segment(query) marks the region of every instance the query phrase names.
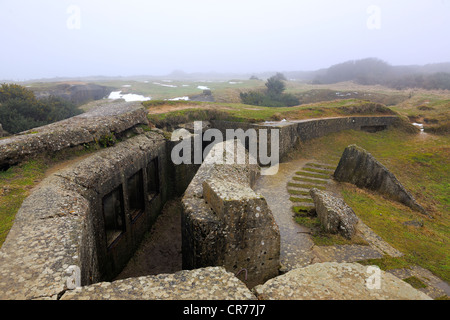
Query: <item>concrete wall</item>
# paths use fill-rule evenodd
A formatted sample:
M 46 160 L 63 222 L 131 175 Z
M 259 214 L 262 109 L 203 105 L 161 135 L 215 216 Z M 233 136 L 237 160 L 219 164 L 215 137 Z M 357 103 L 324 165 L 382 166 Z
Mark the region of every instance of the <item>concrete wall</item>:
M 30 158 L 45 152 L 55 152 L 68 148 L 99 141 L 105 137 L 110 137 L 121 133 L 134 127 L 139 124 L 148 124 L 147 116 L 146 112 L 140 103 L 107 103 L 95 109 L 75 117 L 37 128 L 29 130 L 19 134 L 2 139 L 0 139 L 0 169 L 15 165 Z
M 230 152 L 228 147 L 235 141 L 227 142 L 216 145 L 207 157 L 187 189 L 183 198 L 182 235 L 183 269 L 192 269 L 211 266 L 223 266 L 226 270 L 237 274 L 241 271 L 240 278 L 250 287 L 260 284 L 273 277 L 278 275 L 280 250 L 280 234 L 271 211 L 263 197 L 254 193 L 251 188 L 259 177 L 259 166 L 251 164 L 219 164 L 214 161 L 214 154 L 225 154 L 224 161 L 234 156 L 234 152 Z M 238 152 L 245 147 L 241 145 L 234 150 Z
M 276 129 L 280 130 L 280 141 L 279 148 L 280 160 L 282 161 L 289 152 L 301 141 L 306 141 L 324 136 L 328 134 L 346 130 L 363 130 L 371 132 L 386 129 L 394 125 L 399 118 L 395 116 L 360 116 L 356 117 L 349 117 L 329 118 L 279 122 L 263 123 L 254 124 L 212 120 L 212 127 L 219 129 L 225 135 L 227 129 L 241 129 L 245 130 L 252 129 L 267 129 L 269 132 L 269 138 L 271 129 Z M 267 148 L 270 150 L 270 146 Z
M 39 186 L 24 202 L 16 217 L 14 225 L 0 251 L 0 299 L 27 299 L 59 296 L 66 290 L 67 268 L 72 265 L 80 268 L 82 285 L 111 279 L 121 271 L 160 212 L 166 200 L 172 196 L 169 162 L 165 137 L 153 132 L 149 132 L 118 144 L 111 148 L 105 149 L 74 165 L 56 173 L 44 180 Z M 105 229 L 105 214 L 103 202 L 106 196 L 114 189 L 119 189 L 123 200 L 124 218 L 122 232 L 112 244 L 108 244 Z M 130 207 L 128 181 L 137 171 L 142 174 L 143 181 L 144 205 L 141 214 L 132 220 Z M 147 170 L 152 159 L 157 159 L 159 166 L 159 193 L 149 193 Z

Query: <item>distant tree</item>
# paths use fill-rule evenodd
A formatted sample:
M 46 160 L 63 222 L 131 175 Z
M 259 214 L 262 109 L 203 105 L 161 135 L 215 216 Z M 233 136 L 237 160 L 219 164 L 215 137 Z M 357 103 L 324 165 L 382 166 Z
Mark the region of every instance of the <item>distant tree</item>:
M 265 86 L 266 86 L 268 91 L 268 95 L 274 97 L 281 95 L 284 91 L 286 87 L 283 81 L 278 78 L 277 76 L 272 76 L 274 77 L 269 78 L 266 83 Z
M 391 71 L 392 67 L 384 61 L 374 58 L 369 58 L 367 59 L 349 61 L 332 66 L 326 70 L 325 74 L 318 76 L 315 80 L 316 83 L 321 83 L 328 84 L 349 81 L 354 81 L 360 84 L 368 85 L 369 84 L 380 84 L 385 82 Z
M 273 78 L 283 81 L 287 81 L 287 79 L 285 75 L 282 73 L 278 72 L 271 78 Z
M 22 86 L 15 84 L 3 84 L 0 88 L 0 103 L 4 102 L 8 100 L 15 99 L 17 98 L 23 100 L 34 101 L 36 100 L 33 92 L 29 90 Z
M 0 122 L 6 131 L 13 134 L 58 121 L 80 114 L 82 111 L 70 102 L 57 97 L 51 96 L 40 100 L 36 99 L 33 92 L 19 85 L 13 84 L 3 84 L 0 88 Z
M 263 105 L 266 98 L 266 95 L 262 92 L 255 91 L 251 91 L 249 92 L 242 92 L 240 93 L 240 97 L 243 103 L 251 105 L 255 105 L 259 106 Z
M 260 80 L 257 76 L 253 75 L 250 77 L 250 80 Z
M 437 89 L 450 90 L 450 73 L 446 73 L 440 72 L 441 73 L 436 73 L 431 75 L 426 78 L 424 85 L 425 89 Z
M 291 94 L 287 94 L 283 93 L 286 88 L 285 83 L 280 78 L 280 76 L 275 75 L 268 79 L 266 83 L 265 82 L 266 90 L 264 91 L 252 91 L 240 94 L 241 99 L 243 103 L 253 105 L 271 107 L 289 107 L 301 104 L 300 103 L 298 98 Z

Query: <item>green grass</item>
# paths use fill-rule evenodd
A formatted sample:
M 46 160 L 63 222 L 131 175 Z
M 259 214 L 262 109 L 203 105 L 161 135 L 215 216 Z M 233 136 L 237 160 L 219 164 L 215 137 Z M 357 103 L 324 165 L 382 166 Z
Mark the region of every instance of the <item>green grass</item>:
M 428 286 L 424 283 L 418 278 L 414 276 L 410 277 L 402 280 L 404 281 L 411 285 L 413 287 L 417 289 L 424 288 L 425 288 Z
M 45 170 L 49 167 L 43 159 L 39 160 L 32 160 L 17 166 L 11 168 L 6 171 L 0 171 L 0 246 L 2 245 L 14 221 L 14 218 L 24 199 L 28 196 L 30 191 L 35 184 L 43 178 Z
M 300 207 L 294 207 L 293 210 L 295 214 L 294 218 L 297 223 L 311 230 L 311 236 L 313 241 L 315 245 L 322 246 L 347 245 L 368 245 L 368 243 L 358 235 L 354 236 L 351 240 L 345 238 L 338 234 L 332 234 L 325 232 L 321 224 L 319 219 L 316 217 L 312 217 L 307 214 L 312 208 Z
M 329 101 L 315 104 L 303 105 L 293 107 L 275 108 L 247 105 L 240 103 L 218 102 L 214 103 L 208 102 L 196 103 L 186 102 L 170 102 L 163 104 L 159 101 L 144 102 L 143 104 L 149 111 L 149 120 L 158 127 L 163 128 L 169 125 L 174 125 L 188 122 L 206 120 L 223 120 L 256 123 L 267 121 L 279 121 L 285 119 L 291 120 L 343 116 L 349 116 L 348 111 L 341 108 L 350 108 L 353 110 L 359 110 L 358 115 L 365 114 L 380 114 L 379 111 L 375 111 L 370 108 L 371 104 L 366 101 L 351 99 L 340 101 Z M 151 110 L 157 107 L 168 106 L 174 106 L 179 105 L 184 107 L 177 110 L 169 110 L 166 112 L 156 113 Z M 392 114 L 392 111 L 386 108 L 382 114 Z
M 313 179 L 306 178 L 294 176 L 293 179 L 293 180 L 297 181 L 310 183 L 319 184 L 323 185 L 328 183 L 329 182 L 325 181 Z
M 302 191 L 298 190 L 288 189 L 288 193 L 292 195 L 299 195 L 308 196 L 310 195 L 309 191 Z
M 313 140 L 302 145 L 302 152 L 315 160 L 323 162 L 332 155 L 340 156 L 346 147 L 351 144 L 355 144 L 367 150 L 392 172 L 405 187 L 416 199 L 434 217 L 431 219 L 398 203 L 387 199 L 373 192 L 359 189 L 349 184 L 340 184 L 341 192 L 346 202 L 364 222 L 382 238 L 405 255 L 400 259 L 403 265 L 419 265 L 431 271 L 445 281 L 450 282 L 450 196 L 450 136 L 442 136 L 410 134 L 400 130 L 389 130 L 373 134 L 356 131 L 347 131 Z M 420 228 L 405 225 L 402 223 L 415 220 L 424 220 L 424 227 Z
M 290 197 L 290 201 L 292 202 L 303 203 L 314 203 L 313 199 L 309 198 L 302 198 L 294 197 Z
M 299 216 L 301 216 L 308 212 L 310 212 L 315 207 L 305 206 L 294 206 L 292 209 L 295 214 Z
M 380 259 L 370 259 L 362 261 L 358 261 L 359 264 L 370 266 L 372 265 L 377 266 L 382 270 L 386 271 L 396 269 L 410 268 L 410 263 L 408 263 L 405 259 L 388 256 L 387 255 Z
M 324 190 L 327 188 L 323 186 L 318 186 L 310 184 L 291 183 L 288 183 L 288 186 L 293 187 L 307 189 L 311 189 L 315 188 L 320 190 Z
M 323 174 L 307 172 L 298 171 L 298 172 L 294 173 L 297 175 L 307 177 L 323 179 L 329 179 L 331 178 L 331 174 Z
M 315 173 L 326 175 L 328 175 L 328 178 L 331 173 L 329 170 L 320 169 L 314 168 L 305 167 L 301 170 L 305 171 Z
M 81 157 L 86 156 L 96 151 L 101 147 L 97 144 L 93 143 L 82 147 L 70 148 L 51 155 L 43 154 L 34 159 L 26 161 L 18 165 L 12 167 L 5 171 L 0 171 L 0 248 L 6 238 L 8 233 L 14 222 L 14 219 L 23 202 L 33 188 L 41 182 L 45 177 L 47 170 L 66 161 Z
M 383 239 L 405 254 L 402 259 L 411 264 L 419 265 L 431 271 L 446 281 L 450 281 L 449 256 L 449 245 L 450 235 L 448 232 L 448 221 L 444 221 L 439 218 L 431 220 L 427 220 L 418 213 L 406 207 L 386 199 L 376 194 L 359 190 L 351 186 L 345 186 L 342 193 L 346 202 L 365 223 L 370 227 Z M 403 223 L 418 218 L 424 219 L 424 227 L 419 228 L 405 225 Z
M 311 163 L 307 163 L 307 165 L 311 167 L 315 167 L 321 169 L 325 169 L 334 170 L 337 168 L 334 166 L 326 165 Z

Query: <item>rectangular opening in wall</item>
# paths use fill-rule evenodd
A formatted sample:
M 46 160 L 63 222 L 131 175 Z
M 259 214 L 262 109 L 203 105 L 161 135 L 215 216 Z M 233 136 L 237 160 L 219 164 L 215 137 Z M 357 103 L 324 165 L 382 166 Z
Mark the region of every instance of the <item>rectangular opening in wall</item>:
M 154 199 L 160 192 L 160 187 L 159 166 L 159 158 L 157 157 L 155 158 L 149 162 L 147 169 L 147 180 L 148 194 L 148 198 L 150 201 Z
M 104 218 L 107 243 L 108 247 L 112 246 L 120 237 L 126 230 L 125 221 L 124 207 L 123 200 L 123 193 L 122 186 L 119 186 L 103 198 L 103 212 Z
M 128 179 L 127 183 L 128 199 L 129 208 L 132 221 L 139 217 L 145 210 L 144 195 L 143 174 L 142 170 L 138 171 L 138 172 Z

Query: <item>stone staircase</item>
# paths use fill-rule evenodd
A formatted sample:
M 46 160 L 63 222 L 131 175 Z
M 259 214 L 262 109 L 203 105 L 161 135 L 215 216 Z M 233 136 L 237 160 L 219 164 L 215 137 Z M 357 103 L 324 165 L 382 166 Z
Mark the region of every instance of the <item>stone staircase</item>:
M 291 196 L 290 199 L 293 204 L 293 210 L 298 213 L 301 212 L 307 212 L 314 208 L 314 203 L 309 193 L 309 189 L 316 188 L 320 190 L 325 190 L 327 185 L 332 179 L 332 175 L 335 168 L 328 164 L 309 162 L 298 171 L 295 174 L 288 183 L 287 187 L 288 191 Z

